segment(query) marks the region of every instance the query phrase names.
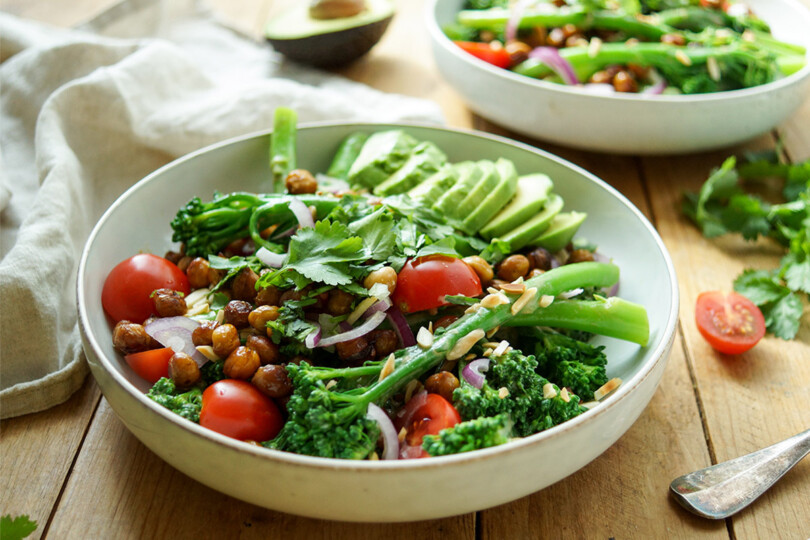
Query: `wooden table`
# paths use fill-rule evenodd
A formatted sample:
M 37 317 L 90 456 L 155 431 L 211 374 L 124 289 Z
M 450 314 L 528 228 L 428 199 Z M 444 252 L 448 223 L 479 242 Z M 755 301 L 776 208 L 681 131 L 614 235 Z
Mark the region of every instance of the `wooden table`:
M 792 160 L 810 158 L 810 100 L 775 132 L 733 149 L 674 157 L 613 156 L 566 149 L 543 142 L 528 141 L 592 171 L 628 196 L 654 222 L 675 262 L 681 294 L 681 318 L 678 336 L 658 391 L 638 421 L 614 446 L 579 472 L 542 491 L 509 504 L 468 515 L 412 524 L 349 524 L 311 520 L 266 510 L 215 492 L 171 468 L 135 439 L 115 416 L 91 378 L 67 403 L 48 411 L 2 422 L 0 473 L 0 514 L 27 514 L 39 524 L 32 538 L 405 538 L 575 538 L 662 538 L 807 539 L 810 535 L 810 460 L 805 460 L 748 509 L 725 521 L 705 521 L 684 511 L 668 495 L 669 481 L 678 475 L 764 447 L 810 427 L 810 321 L 807 316 L 797 340 L 788 343 L 769 337 L 743 357 L 725 357 L 712 351 L 696 330 L 693 314 L 696 296 L 703 290 L 730 288 L 733 278 L 746 267 L 772 268 L 778 262 L 778 250 L 765 241 L 750 245 L 732 237 L 706 241 L 681 215 L 678 204 L 682 191 L 697 189 L 710 171 L 728 155 L 750 148 L 772 147 L 780 135 Z M 341 73 L 380 89 L 438 101 L 449 124 L 511 135 L 507 131 L 473 115 L 440 77 L 432 61 L 423 23 L 423 0 L 402 1 L 389 32 L 369 56 Z M 111 0 L 83 0 L 55 5 L 47 0 L 2 0 L 4 11 L 64 26 L 74 25 L 103 9 Z M 218 0 L 215 7 L 235 24 L 258 36 L 261 23 L 278 4 L 265 0 Z

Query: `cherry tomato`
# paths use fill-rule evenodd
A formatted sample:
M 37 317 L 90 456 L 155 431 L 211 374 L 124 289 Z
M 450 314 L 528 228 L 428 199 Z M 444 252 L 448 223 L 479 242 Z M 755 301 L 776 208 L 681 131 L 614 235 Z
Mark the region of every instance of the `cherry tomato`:
M 269 440 L 275 437 L 281 429 L 283 422 L 281 413 L 273 400 L 261 393 L 258 389 L 248 382 L 234 379 L 225 379 L 212 384 L 203 392 L 200 416 L 200 425 L 227 436 L 241 440 L 248 440 L 260 442 Z
M 456 45 L 466 52 L 488 63 L 504 69 L 509 68 L 511 64 L 511 57 L 504 47 L 494 47 L 488 43 L 463 41 L 455 41 Z
M 446 304 L 444 295 L 455 295 L 478 296 L 483 292 L 479 277 L 469 265 L 460 259 L 439 255 L 431 255 L 408 261 L 398 275 L 397 284 L 393 296 L 393 302 L 402 312 L 409 313 L 435 308 Z
M 766 330 L 764 318 L 758 307 L 745 297 L 735 292 L 728 292 L 713 291 L 701 293 L 698 297 L 696 305 L 696 321 L 699 331 L 712 347 L 723 353 L 730 354 L 740 354 L 747 351 L 757 344 L 764 335 Z
M 407 433 L 400 447 L 400 459 L 406 459 L 427 457 L 430 455 L 422 448 L 423 436 L 428 435 L 436 435 L 443 429 L 451 427 L 459 423 L 461 419 L 459 414 L 452 404 L 440 395 L 425 392 L 421 392 L 412 398 L 400 412 L 395 420 L 395 426 L 399 432 L 404 426 Z
M 167 288 L 186 294 L 190 292 L 189 282 L 185 274 L 173 263 L 161 257 L 150 254 L 139 254 L 125 260 L 114 267 L 107 277 L 102 290 L 102 304 L 105 311 L 115 322 L 126 319 L 140 324 L 151 315 L 155 314 L 153 302 L 150 296 L 155 289 Z
M 168 367 L 169 361 L 174 353 L 173 349 L 167 347 L 129 354 L 124 357 L 128 365 L 142 378 L 151 383 L 156 383 L 161 377 L 168 377 Z

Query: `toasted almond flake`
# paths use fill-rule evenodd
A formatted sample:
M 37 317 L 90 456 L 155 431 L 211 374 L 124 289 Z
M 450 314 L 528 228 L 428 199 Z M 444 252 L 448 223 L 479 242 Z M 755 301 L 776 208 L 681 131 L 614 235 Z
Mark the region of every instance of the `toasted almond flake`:
M 501 290 L 506 293 L 519 294 L 523 293 L 525 290 L 525 283 L 520 282 L 518 283 L 506 283 L 501 286 Z
M 497 294 L 500 292 L 499 289 L 490 286 L 490 287 L 487 288 L 487 292 L 491 294 Z
M 370 307 L 378 301 L 377 297 L 371 296 L 362 301 L 348 317 L 347 316 L 346 322 L 350 324 L 354 324 Z
M 678 50 L 675 54 L 675 58 L 681 63 L 685 66 L 691 66 L 692 62 L 690 58 L 687 54 L 680 50 Z
M 212 361 L 216 361 L 220 359 L 214 352 L 212 346 L 206 345 L 198 346 L 195 349 L 199 352 L 209 360 Z
M 548 295 L 544 295 L 542 296 L 541 296 L 538 302 L 538 307 L 543 308 L 548 307 L 554 300 L 554 296 Z
M 478 357 L 477 356 L 475 353 L 468 353 L 464 358 L 465 361 L 468 362 Z
M 493 349 L 487 349 L 483 352 L 483 356 L 488 358 L 489 357 L 491 356 Z
M 495 327 L 486 333 L 486 337 L 489 339 L 491 338 L 500 330 L 500 326 L 497 326 Z
M 380 373 L 379 377 L 379 381 L 381 381 L 393 372 L 395 367 L 395 356 L 393 352 L 388 357 Z
M 225 315 L 224 310 L 219 310 L 217 313 L 215 320 L 218 324 L 223 324 Z
M 748 42 L 755 42 L 756 40 L 756 36 L 753 32 L 749 30 L 745 30 L 741 35 L 742 39 Z
M 433 321 L 429 321 L 428 330 L 432 335 L 434 331 L 433 325 Z
M 398 439 L 401 444 L 404 441 L 407 434 L 407 431 L 405 427 L 402 427 L 399 432 L 398 435 Z
M 373 451 L 369 458 L 370 461 L 378 461 L 379 459 L 379 457 L 376 451 L 374 453 Z
M 720 28 L 715 31 L 715 35 L 716 37 L 725 39 L 729 38 L 733 36 L 733 34 L 731 30 L 726 28 Z
M 593 37 L 588 44 L 588 49 L 587 53 L 589 57 L 594 58 L 599 52 L 603 43 L 601 39 L 597 37 Z
M 418 379 L 413 379 L 405 386 L 405 402 L 410 401 L 411 397 L 421 389 L 422 385 Z
M 486 349 L 486 348 L 493 349 L 497 347 L 498 346 L 500 342 L 486 342 L 482 344 L 482 347 Z
M 611 379 L 601 387 L 594 392 L 594 398 L 599 401 L 619 387 L 622 383 L 622 379 L 618 378 Z
M 495 307 L 504 303 L 508 303 L 508 299 L 506 299 L 504 295 L 500 294 L 490 294 L 483 298 L 480 304 L 483 308 L 491 309 Z M 506 300 L 506 302 L 503 301 Z
M 712 80 L 717 81 L 721 80 L 721 74 L 717 60 L 715 57 L 709 57 L 707 60 L 707 69 L 710 76 Z
M 198 302 L 198 303 L 189 308 L 185 315 L 188 317 L 202 314 L 206 313 L 210 311 L 210 305 L 206 302 Z
M 596 401 L 590 401 L 588 402 L 581 403 L 582 406 L 588 409 L 591 409 L 599 403 Z
M 329 380 L 325 386 L 325 387 L 327 390 L 337 385 L 337 381 L 334 379 L 330 379 L 332 380 Z
M 561 389 L 560 394 L 561 399 L 567 403 L 570 402 L 570 396 L 568 391 L 565 387 Z
M 631 38 L 625 41 L 625 46 L 628 47 L 633 47 L 639 44 L 639 40 L 635 38 Z
M 317 221 L 318 220 L 317 213 L 317 208 L 313 205 L 311 205 L 308 207 L 312 216 L 313 220 Z
M 471 305 L 466 309 L 464 313 L 467 314 L 476 312 L 481 306 L 480 302 L 475 304 Z
M 524 281 L 523 276 L 519 276 L 519 277 L 512 281 L 511 283 L 516 284 L 524 283 Z
M 189 308 L 205 300 L 207 296 L 210 292 L 210 288 L 201 288 L 192 292 L 185 297 L 185 302 Z
M 506 353 L 508 348 L 510 347 L 510 343 L 503 339 L 493 351 L 493 355 L 496 356 L 500 356 Z
M 452 349 L 447 353 L 446 358 L 449 360 L 457 360 L 467 353 L 475 344 L 477 342 L 485 336 L 485 332 L 481 329 L 474 329 L 456 342 Z
M 511 311 L 512 315 L 515 315 L 521 311 L 528 303 L 534 299 L 537 294 L 537 290 L 534 286 L 525 290 L 523 294 L 513 303 L 511 307 Z
M 429 349 L 432 345 L 434 340 L 434 336 L 428 329 L 424 327 L 420 327 L 417 333 L 416 340 L 418 345 L 423 349 Z
M 557 392 L 552 383 L 546 383 L 543 387 L 543 395 L 544 399 L 551 399 L 557 396 Z
M 506 387 L 503 387 L 499 388 L 498 393 L 500 399 L 504 399 L 509 396 L 509 391 Z

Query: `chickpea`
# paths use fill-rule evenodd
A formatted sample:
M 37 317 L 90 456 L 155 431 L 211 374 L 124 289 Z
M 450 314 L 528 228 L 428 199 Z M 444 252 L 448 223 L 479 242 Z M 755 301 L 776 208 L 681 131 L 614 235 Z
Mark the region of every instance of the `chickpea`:
M 215 354 L 221 358 L 227 358 L 240 344 L 239 334 L 236 327 L 231 324 L 223 324 L 216 327 L 212 333 L 212 347 Z
M 444 315 L 435 321 L 433 326 L 434 330 L 440 328 L 445 328 L 449 326 L 455 322 L 460 317 L 453 315 Z
M 187 269 L 193 259 L 188 256 L 184 256 L 176 263 L 178 268 L 183 272 L 187 272 Z
M 483 285 L 489 283 L 494 277 L 493 268 L 486 260 L 479 256 L 470 256 L 464 258 L 463 261 L 467 263 L 473 269 L 480 279 Z
M 638 84 L 631 74 L 627 71 L 621 70 L 613 77 L 613 85 L 617 92 L 632 93 L 636 93 L 638 90 Z
M 187 311 L 187 306 L 182 294 L 174 290 L 162 288 L 155 290 L 152 294 L 152 298 L 155 309 L 159 316 L 163 317 L 180 316 L 184 315 Z
M 251 378 L 260 366 L 260 359 L 258 353 L 252 349 L 244 346 L 239 346 L 227 356 L 223 367 L 223 371 L 228 377 L 246 380 Z
M 256 295 L 255 302 L 258 305 L 278 305 L 280 298 L 280 293 L 278 289 L 274 286 L 269 286 L 258 290 Z
M 563 25 L 561 29 L 562 29 L 564 36 L 565 34 L 566 39 L 575 35 L 579 33 L 578 29 L 575 24 L 570 23 L 566 23 L 568 24 Z
M 278 365 L 266 365 L 258 368 L 250 382 L 266 395 L 272 398 L 279 398 L 289 396 L 293 390 L 293 385 L 289 378 L 285 367 Z
M 210 266 L 208 261 L 201 257 L 197 257 L 191 260 L 186 270 L 186 274 L 192 289 L 196 289 L 206 287 L 209 285 L 209 272 Z
M 355 339 L 335 344 L 336 350 L 340 359 L 348 362 L 352 362 L 364 360 L 371 356 L 373 349 L 372 345 L 366 336 L 362 336 Z
M 597 84 L 613 84 L 613 76 L 606 70 L 599 70 L 590 77 L 589 82 Z
M 536 248 L 527 255 L 534 268 L 545 271 L 551 269 L 553 256 L 549 251 L 544 248 Z
M 397 273 L 393 268 L 386 266 L 371 272 L 364 280 L 363 284 L 366 289 L 371 289 L 371 287 L 377 283 L 382 283 L 388 288 L 389 293 L 393 294 L 396 288 L 397 280 Z
M 567 260 L 565 264 L 569 264 L 583 262 L 589 262 L 594 260 L 593 253 L 585 249 L 576 249 L 571 251 Z
M 249 303 L 242 300 L 232 300 L 224 307 L 224 322 L 230 324 L 231 324 L 237 328 L 244 328 L 249 326 L 249 314 L 251 313 L 252 309 Z
M 290 194 L 308 194 L 315 193 L 318 187 L 317 182 L 309 171 L 301 169 L 295 169 L 290 172 L 285 179 L 285 186 Z
M 212 268 L 209 267 L 208 272 L 208 286 L 214 286 L 220 282 L 226 275 L 226 271 Z
M 678 34 L 664 34 L 660 39 L 661 42 L 673 45 L 682 46 L 686 45 L 686 40 L 682 35 Z
M 142 325 L 125 320 L 121 320 L 115 326 L 113 332 L 113 343 L 114 347 L 123 353 L 128 354 L 145 351 L 151 347 L 152 339 L 146 332 Z
M 215 321 L 203 321 L 200 325 L 192 331 L 192 343 L 196 346 L 212 345 L 212 335 L 214 330 L 219 324 Z
M 279 308 L 276 306 L 272 306 L 262 305 L 251 311 L 248 316 L 248 322 L 255 330 L 264 331 L 267 329 L 267 323 L 278 319 L 279 315 Z
M 201 375 L 198 365 L 188 354 L 181 352 L 177 352 L 169 359 L 168 370 L 169 376 L 175 383 L 179 387 L 188 387 L 194 384 L 200 379 Z
M 245 268 L 235 276 L 231 285 L 232 294 L 234 299 L 252 302 L 255 300 L 257 296 L 256 283 L 259 277 L 251 268 Z
M 291 301 L 297 301 L 303 299 L 303 291 L 300 291 L 292 289 L 288 289 L 281 293 L 278 303 L 282 307 L 286 302 Z
M 549 32 L 546 40 L 548 45 L 554 47 L 559 48 L 563 46 L 567 37 L 562 29 L 558 27 L 555 27 Z
M 374 347 L 375 355 L 378 358 L 382 358 L 392 353 L 398 348 L 399 340 L 395 331 L 393 330 L 374 330 L 369 335 Z
M 429 393 L 437 394 L 452 402 L 453 391 L 461 385 L 457 377 L 448 371 L 441 371 L 428 377 L 424 384 L 425 390 Z
M 247 338 L 246 346 L 256 351 L 259 356 L 261 365 L 272 364 L 278 364 L 281 359 L 279 348 L 279 346 L 272 342 L 268 337 L 255 335 Z
M 498 277 L 504 281 L 511 282 L 527 274 L 530 269 L 530 264 L 528 258 L 523 255 L 511 255 L 500 263 L 497 273 Z
M 339 289 L 334 289 L 329 292 L 326 306 L 326 310 L 330 315 L 337 316 L 346 314 L 350 312 L 354 298 L 351 294 Z
M 648 66 L 644 66 L 640 64 L 632 63 L 627 63 L 627 69 L 638 79 L 645 79 L 649 76 L 650 72 L 650 68 Z
M 510 57 L 510 64 L 515 65 L 522 62 L 528 58 L 528 54 L 532 49 L 529 45 L 521 41 L 516 41 L 508 42 L 504 47 Z
M 183 257 L 183 253 L 170 250 L 165 253 L 164 258 L 170 262 L 176 265 Z
M 245 257 L 252 254 L 255 250 L 255 246 L 253 240 L 249 237 L 245 237 L 233 241 L 223 249 L 223 253 L 226 257 L 239 256 Z

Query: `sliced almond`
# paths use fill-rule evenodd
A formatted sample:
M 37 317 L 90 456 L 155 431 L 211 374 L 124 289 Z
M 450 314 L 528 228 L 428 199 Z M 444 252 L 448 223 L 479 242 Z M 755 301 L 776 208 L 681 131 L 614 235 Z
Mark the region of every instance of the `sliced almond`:
M 381 381 L 393 372 L 395 367 L 395 356 L 392 352 L 388 357 L 380 373 L 379 377 L 379 381 Z
M 198 346 L 195 348 L 199 352 L 209 360 L 214 361 L 220 360 L 220 357 L 215 354 L 212 346 L 206 345 Z
M 190 308 L 199 302 L 204 301 L 210 292 L 210 288 L 201 288 L 195 290 L 185 297 L 185 301 L 188 307 Z
M 468 314 L 476 312 L 481 306 L 480 302 L 475 304 L 471 305 L 463 312 L 466 314 Z
M 506 283 L 501 285 L 500 287 L 503 292 L 515 294 L 522 294 L 525 290 L 525 283 L 521 282 L 517 283 Z
M 463 337 L 459 339 L 445 357 L 449 360 L 457 360 L 463 356 L 480 340 L 485 337 L 485 332 L 481 329 L 474 329 Z
M 483 298 L 480 304 L 483 308 L 491 309 L 505 303 L 507 303 L 510 301 L 502 294 L 496 294 L 490 294 Z
M 528 303 L 534 299 L 537 294 L 537 290 L 534 286 L 525 290 L 523 294 L 513 303 L 511 307 L 511 311 L 512 315 L 517 315 Z
M 423 349 L 429 349 L 433 344 L 434 340 L 434 336 L 428 329 L 424 327 L 420 327 L 417 333 L 416 340 L 418 345 Z
M 326 389 L 328 390 L 333 387 L 337 385 L 337 381 L 334 379 L 330 379 L 325 386 Z
M 370 307 L 378 301 L 377 297 L 372 296 L 363 300 L 355 309 L 351 314 L 347 317 L 346 322 L 350 324 L 354 324 Z
M 210 312 L 210 305 L 206 302 L 199 302 L 189 308 L 186 313 L 185 316 L 189 317 L 204 314 Z
M 398 435 L 398 439 L 401 444 L 404 441 L 407 434 L 407 431 L 405 427 L 402 427 L 399 432 Z
M 370 461 L 378 461 L 379 459 L 379 457 L 376 451 L 374 453 L 373 451 L 369 458 Z
M 715 57 L 708 57 L 706 64 L 707 68 L 710 78 L 715 81 L 719 81 L 721 78 L 721 74 L 720 70 L 719 65 Z
M 589 57 L 594 58 L 598 54 L 601 49 L 602 43 L 603 43 L 601 39 L 597 37 L 592 37 L 588 45 L 587 53 Z
M 538 303 L 538 307 L 543 308 L 548 307 L 554 300 L 554 296 L 548 295 L 542 295 L 539 300 Z
M 492 354 L 495 356 L 500 356 L 506 353 L 509 348 L 510 348 L 510 344 L 505 339 L 498 344 L 498 346 L 494 349 Z
M 500 326 L 497 326 L 495 327 L 486 333 L 486 337 L 489 339 L 491 338 L 500 330 Z
M 498 395 L 500 399 L 504 399 L 509 396 L 509 390 L 505 387 L 500 387 L 498 391 Z
M 223 324 L 225 315 L 224 310 L 218 310 L 217 314 L 215 319 L 218 324 Z
M 557 391 L 552 383 L 546 383 L 543 387 L 543 395 L 544 399 L 551 399 L 557 396 Z
M 692 61 L 690 57 L 684 52 L 680 50 L 678 50 L 675 54 L 675 58 L 682 64 L 685 66 L 690 66 L 692 65 Z
M 599 401 L 619 387 L 622 383 L 622 379 L 618 378 L 611 379 L 601 387 L 594 392 L 594 398 Z
M 411 397 L 421 389 L 422 385 L 418 379 L 413 379 L 405 386 L 405 403 L 410 402 Z
M 560 392 L 560 398 L 567 403 L 570 402 L 570 396 L 568 391 L 567 388 L 563 387 Z

